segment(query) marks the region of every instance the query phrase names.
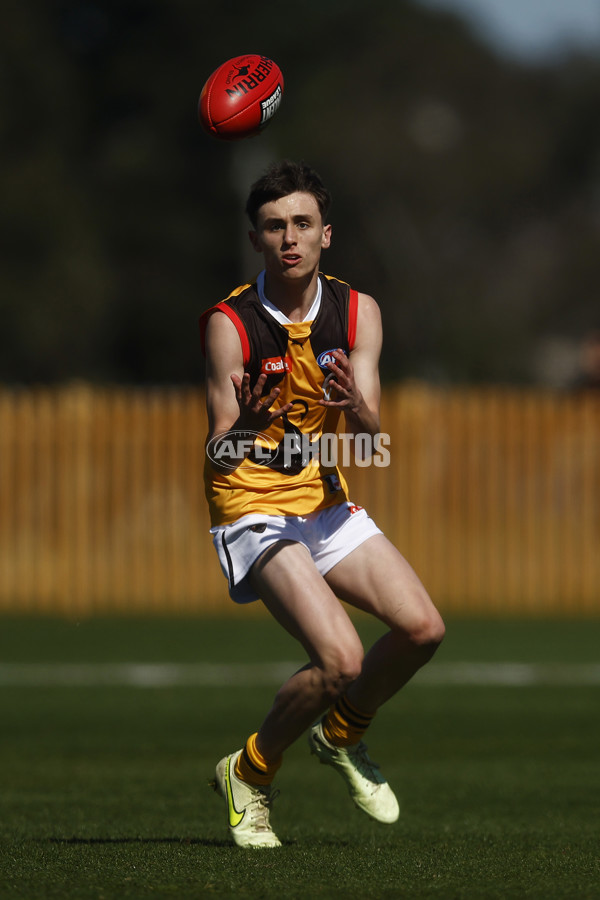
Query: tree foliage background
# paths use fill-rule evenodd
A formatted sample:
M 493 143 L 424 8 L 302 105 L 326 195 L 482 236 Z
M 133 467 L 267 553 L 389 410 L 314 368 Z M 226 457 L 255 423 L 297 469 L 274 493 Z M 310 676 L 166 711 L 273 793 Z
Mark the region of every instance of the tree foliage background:
M 202 380 L 197 323 L 200 312 L 256 273 L 258 258 L 247 249 L 242 208 L 247 188 L 273 158 L 304 159 L 316 167 L 332 189 L 334 241 L 322 267 L 377 297 L 385 318 L 384 377 L 460 382 L 528 382 L 540 377 L 535 361 L 548 338 L 576 341 L 599 323 L 600 135 L 600 67 L 598 59 L 573 55 L 547 66 L 516 65 L 494 55 L 455 17 L 398 0 L 306 1 L 296 9 L 238 2 L 208 5 L 188 0 L 23 0 L 4 11 L 1 48 L 0 380 L 15 385 L 84 378 L 93 382 L 185 383 Z M 217 143 L 196 124 L 196 104 L 203 81 L 221 61 L 243 52 L 261 52 L 277 60 L 287 80 L 283 104 L 266 132 L 240 144 Z

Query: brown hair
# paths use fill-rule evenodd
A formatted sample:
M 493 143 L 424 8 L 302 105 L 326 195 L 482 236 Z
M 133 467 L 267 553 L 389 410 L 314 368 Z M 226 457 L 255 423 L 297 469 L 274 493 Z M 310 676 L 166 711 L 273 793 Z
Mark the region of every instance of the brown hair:
M 323 222 L 325 223 L 331 202 L 331 195 L 316 171 L 303 162 L 297 163 L 287 160 L 277 163 L 273 163 L 261 177 L 252 185 L 246 205 L 246 213 L 255 228 L 257 223 L 258 210 L 266 203 L 273 201 L 297 192 L 308 193 L 313 196 L 319 208 Z

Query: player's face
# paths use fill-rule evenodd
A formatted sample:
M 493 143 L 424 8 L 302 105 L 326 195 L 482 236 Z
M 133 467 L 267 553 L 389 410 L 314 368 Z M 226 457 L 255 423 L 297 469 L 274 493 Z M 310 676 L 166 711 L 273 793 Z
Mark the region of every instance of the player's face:
M 317 202 L 311 194 L 297 192 L 267 203 L 258 210 L 256 231 L 250 232 L 250 238 L 256 251 L 264 254 L 265 268 L 270 276 L 292 280 L 313 275 L 318 269 L 322 249 L 329 247 L 331 238 L 331 225 L 324 225 Z

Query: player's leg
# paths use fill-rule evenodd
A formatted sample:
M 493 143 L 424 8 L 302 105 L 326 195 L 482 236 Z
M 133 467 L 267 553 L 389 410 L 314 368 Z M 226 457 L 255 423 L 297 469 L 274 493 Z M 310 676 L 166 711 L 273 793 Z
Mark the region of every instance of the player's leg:
M 431 656 L 443 637 L 443 623 L 416 574 L 392 544 L 382 534 L 369 538 L 334 566 L 325 577 L 337 595 L 359 608 L 376 616 L 389 626 L 390 631 L 375 643 L 364 658 L 360 675 L 310 730 L 309 744 L 313 753 L 324 763 L 331 765 L 342 777 L 356 805 L 370 816 L 384 823 L 393 823 L 399 816 L 399 804 L 389 785 L 367 753 L 367 747 L 361 740 L 379 706 L 397 692 Z
M 368 714 L 373 714 L 379 706 L 392 696 L 431 658 L 444 636 L 444 625 L 441 617 L 413 569 L 385 535 L 377 535 L 368 539 L 333 567 L 326 576 L 327 582 L 338 596 L 354 606 L 373 615 L 389 626 L 390 631 L 377 641 L 365 656 L 360 675 L 348 689 L 347 697 L 354 706 Z
M 268 550 L 253 567 L 251 577 L 253 586 L 267 608 L 278 622 L 301 643 L 309 657 L 309 662 L 286 682 L 277 693 L 272 707 L 261 726 L 256 737 L 256 747 L 267 760 L 276 760 L 360 674 L 363 657 L 363 647 L 352 622 L 332 590 L 317 570 L 307 549 L 300 543 L 279 542 Z
M 249 575 L 252 587 L 273 615 L 304 647 L 309 657 L 308 664 L 289 678 L 276 695 L 273 705 L 257 733 L 251 735 L 242 749 L 222 759 L 216 767 L 215 786 L 227 803 L 229 830 L 237 846 L 258 848 L 277 847 L 281 845 L 270 824 L 271 783 L 281 762 L 282 754 L 359 674 L 363 656 L 362 644 L 347 614 L 315 566 L 307 549 L 300 543 L 282 540 L 272 545 L 254 564 Z

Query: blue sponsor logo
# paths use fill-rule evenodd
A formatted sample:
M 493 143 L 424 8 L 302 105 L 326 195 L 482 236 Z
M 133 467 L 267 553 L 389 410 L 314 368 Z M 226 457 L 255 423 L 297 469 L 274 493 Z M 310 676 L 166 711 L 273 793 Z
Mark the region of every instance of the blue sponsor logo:
M 330 371 L 327 367 L 328 363 L 335 363 L 336 361 L 333 355 L 336 350 L 341 350 L 341 348 L 334 348 L 323 352 L 318 356 L 317 361 L 318 366 L 326 371 Z

